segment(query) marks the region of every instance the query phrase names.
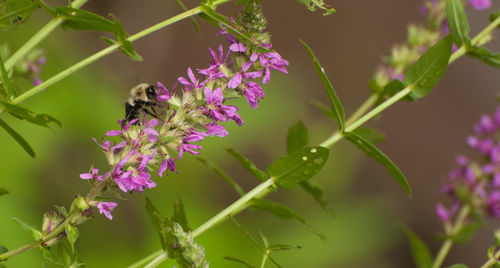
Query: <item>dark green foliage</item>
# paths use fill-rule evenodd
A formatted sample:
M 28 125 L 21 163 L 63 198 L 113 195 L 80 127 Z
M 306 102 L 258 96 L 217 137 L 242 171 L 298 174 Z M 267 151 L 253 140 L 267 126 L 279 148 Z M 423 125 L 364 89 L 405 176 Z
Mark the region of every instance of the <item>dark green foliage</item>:
M 298 150 L 287 156 L 281 157 L 269 165 L 266 172 L 275 179 L 278 186 L 285 189 L 290 189 L 295 187 L 299 183 L 308 180 L 318 173 L 325 164 L 329 154 L 329 149 L 319 146 L 315 147 L 308 147 Z
M 316 235 L 323 240 L 326 239 L 324 235 L 318 232 L 315 228 L 308 224 L 304 218 L 294 211 L 284 205 L 274 202 L 266 200 L 260 199 L 253 199 L 251 202 L 253 208 L 255 208 L 267 211 L 278 217 L 286 219 L 293 219 L 299 222 L 307 229 Z
M 386 84 L 382 92 L 383 96 L 390 97 L 394 96 L 396 94 L 407 87 L 403 82 L 397 79 L 395 79 Z M 402 98 L 403 101 L 415 101 L 415 99 L 412 95 L 412 93 L 409 94 Z
M 226 182 L 230 184 L 233 189 L 242 197 L 245 193 L 239 184 L 230 176 L 225 172 L 218 166 L 216 164 L 201 156 L 197 156 L 196 159 L 203 163 L 206 167 L 213 171 L 223 178 Z
M 404 80 L 405 84 L 412 89 L 412 96 L 416 98 L 422 98 L 432 91 L 435 86 L 440 80 L 444 74 L 447 68 L 449 59 L 451 54 L 452 42 L 451 36 L 447 36 L 430 48 L 419 58 L 417 62 L 408 68 L 405 74 Z
M 268 176 L 265 172 L 257 168 L 253 162 L 249 159 L 245 157 L 235 150 L 235 149 L 231 148 L 227 148 L 226 151 L 236 159 L 237 159 L 240 164 L 260 180 L 263 181 L 267 180 Z
M 37 114 L 27 109 L 20 106 L 1 101 L 0 102 L 0 108 L 5 111 L 17 118 L 21 120 L 25 120 L 28 122 L 45 127 L 50 128 L 49 123 L 54 123 L 61 127 L 61 123 L 53 117 L 46 114 Z
M 423 240 L 407 226 L 401 223 L 397 224 L 397 226 L 400 230 L 404 232 L 408 240 L 409 245 L 412 256 L 415 264 L 417 268 L 430 268 L 432 265 L 432 256 L 427 246 Z
M 113 32 L 114 36 L 120 45 L 120 50 L 128 57 L 134 61 L 141 61 L 143 60 L 141 56 L 136 52 L 134 47 L 130 41 L 128 39 L 129 35 L 128 34 L 124 29 L 119 21 L 114 15 L 110 14 L 114 21 L 114 30 Z
M 352 131 L 351 133 L 353 133 L 366 139 L 373 143 L 378 143 L 385 142 L 385 137 L 383 133 L 377 130 L 371 128 L 365 127 L 358 127 L 358 128 Z
M 384 166 L 385 166 L 390 175 L 400 184 L 407 193 L 411 196 L 411 189 L 408 183 L 406 178 L 399 168 L 382 152 L 372 143 L 366 139 L 356 134 L 347 132 L 345 134 L 345 138 L 349 141 L 354 144 L 362 151 L 368 156 Z
M 62 23 L 62 27 L 74 30 L 94 30 L 108 32 L 114 33 L 115 29 L 115 24 L 111 21 L 101 16 L 91 12 L 85 10 L 68 7 L 57 7 L 56 10 L 56 15 L 64 19 L 64 22 Z
M 460 229 L 457 233 L 453 235 L 453 241 L 458 244 L 463 244 L 469 241 L 473 238 L 475 234 L 483 224 L 483 222 L 479 220 L 477 220 L 464 226 L 460 228 Z
M 1 118 L 0 121 L 0 127 L 7 131 L 8 134 L 13 137 L 16 141 L 30 156 L 34 158 L 35 157 L 35 153 L 32 148 L 22 136 L 21 136 L 6 123 Z
M 9 193 L 10 192 L 6 189 L 2 187 L 0 187 L 0 196 L 3 195 L 5 195 Z
M 181 198 L 179 196 L 178 198 L 173 204 L 174 213 L 171 219 L 172 222 L 176 222 L 180 224 L 185 232 L 190 231 L 191 231 L 190 227 L 188 226 L 188 222 L 186 214 L 184 209 L 184 205 Z
M 342 133 L 345 128 L 345 113 L 342 105 L 330 81 L 326 75 L 324 69 L 317 58 L 314 53 L 311 49 L 304 41 L 300 40 L 300 41 L 306 49 L 310 56 L 312 60 L 318 74 L 324 86 L 332 106 L 332 113 L 335 114 L 337 121 L 339 125 L 339 129 Z
M 469 36 L 470 29 L 466 13 L 465 13 L 463 5 L 461 0 L 446 0 L 446 13 L 448 25 L 454 42 L 457 46 L 461 46 L 463 44 L 467 45 L 471 42 Z
M 307 129 L 302 121 L 298 121 L 296 124 L 289 128 L 286 141 L 287 143 L 287 153 L 290 154 L 295 151 L 301 149 L 306 146 L 308 145 L 308 133 Z
M 500 68 L 500 53 L 493 53 L 486 48 L 482 47 L 474 46 L 470 46 L 467 51 L 467 55 L 473 58 L 480 60 L 485 63 L 491 66 L 496 68 Z
M 0 0 L 0 31 L 11 30 L 20 24 L 26 21 L 27 19 L 34 10 L 40 8 L 34 1 L 28 0 Z

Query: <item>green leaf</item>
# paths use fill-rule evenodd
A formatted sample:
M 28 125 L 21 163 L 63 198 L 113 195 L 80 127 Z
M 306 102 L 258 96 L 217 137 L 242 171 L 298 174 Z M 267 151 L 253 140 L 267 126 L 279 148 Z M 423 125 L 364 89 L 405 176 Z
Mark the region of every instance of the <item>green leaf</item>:
M 185 213 L 184 206 L 181 198 L 179 196 L 178 198 L 173 204 L 174 209 L 174 213 L 171 219 L 172 222 L 176 222 L 181 225 L 181 226 L 185 232 L 191 231 L 191 230 L 188 225 L 188 222 L 187 217 Z
M 201 29 L 196 18 L 191 16 L 190 19 L 192 22 L 198 33 L 202 32 L 201 31 Z M 183 4 L 181 0 L 175 0 L 178 5 L 185 11 L 189 11 L 188 10 L 184 4 Z
M 1 127 L 6 130 L 8 134 L 12 136 L 22 147 L 33 159 L 35 157 L 35 153 L 32 148 L 27 142 L 24 138 L 23 138 L 14 130 L 1 119 L 0 120 L 0 127 Z
M 173 225 L 168 218 L 167 218 L 162 215 L 161 214 L 150 200 L 149 198 L 145 197 L 146 203 L 146 210 L 151 221 L 156 231 L 158 232 L 162 246 L 163 249 L 168 249 L 169 233 L 166 227 L 173 227 Z
M 464 264 L 455 264 L 448 267 L 449 268 L 468 268 L 468 266 Z
M 466 13 L 465 13 L 463 5 L 461 0 L 446 0 L 446 13 L 448 25 L 454 42 L 457 46 L 462 46 L 462 44 L 467 45 L 470 41 L 469 35 L 470 29 Z
M 289 154 L 304 147 L 308 145 L 308 133 L 307 129 L 302 121 L 299 121 L 291 127 L 289 128 L 287 136 L 287 153 Z
M 142 61 L 143 59 L 135 50 L 134 46 L 132 44 L 128 39 L 129 36 L 117 18 L 112 14 L 110 14 L 114 21 L 114 28 L 113 33 L 117 41 L 120 45 L 120 50 L 128 57 L 134 61 Z
M 335 114 L 337 121 L 339 125 L 339 130 L 344 133 L 345 125 L 345 115 L 344 110 L 340 101 L 330 81 L 326 75 L 324 69 L 317 58 L 314 53 L 311 49 L 304 41 L 300 40 L 300 41 L 305 48 L 309 54 L 311 58 L 319 76 L 325 88 L 331 104 L 332 106 L 332 113 Z
M 413 97 L 418 98 L 424 97 L 431 92 L 434 87 L 439 81 L 446 71 L 451 53 L 452 44 L 452 40 L 450 36 L 447 36 L 430 48 L 419 58 L 417 62 L 409 67 L 405 73 L 404 82 L 412 89 Z
M 34 239 L 37 240 L 41 239 L 42 237 L 42 233 L 34 227 L 30 225 L 19 219 L 12 217 L 9 218 L 13 220 L 16 222 L 25 230 L 31 233 Z
M 40 7 L 30 0 L 0 0 L 0 31 L 10 30 L 14 28 L 18 25 L 26 21 L 27 19 L 34 10 Z
M 250 160 L 242 155 L 238 152 L 232 148 L 226 148 L 226 152 L 227 152 L 231 155 L 238 160 L 238 161 L 242 166 L 243 167 L 250 172 L 260 180 L 262 181 L 266 181 L 268 179 L 268 175 L 263 171 L 257 168 L 255 164 Z
M 324 3 L 324 1 L 322 0 L 297 0 L 297 2 L 304 5 L 311 11 L 315 11 L 317 7 L 318 8 L 321 9 L 325 11 L 324 16 L 333 14 L 337 11 L 329 5 Z
M 464 226 L 455 234 L 454 234 L 452 238 L 455 243 L 459 244 L 463 244 L 467 242 L 474 237 L 475 234 L 483 224 L 482 221 L 475 221 L 475 222 L 468 224 Z
M 500 68 L 500 53 L 494 53 L 490 52 L 487 48 L 475 46 L 470 46 L 467 51 L 467 55 L 471 57 L 479 60 L 491 66 L 496 68 Z
M 397 79 L 395 79 L 387 83 L 383 89 L 383 94 L 386 96 L 391 97 L 393 96 L 402 90 L 406 88 L 406 85 L 401 81 Z M 415 99 L 412 94 L 411 92 L 410 94 L 409 94 L 402 98 L 403 101 L 415 101 Z
M 201 156 L 197 156 L 196 159 L 203 163 L 207 168 L 213 171 L 223 178 L 226 182 L 230 184 L 233 189 L 242 197 L 245 193 L 239 184 L 231 177 L 226 173 L 218 166 L 214 163 Z
M 10 192 L 8 190 L 2 187 L 0 187 L 0 196 L 3 195 L 7 194 Z
M 398 167 L 382 152 L 374 145 L 366 139 L 358 135 L 351 132 L 345 132 L 345 138 L 349 141 L 354 144 L 362 151 L 368 156 L 384 166 L 385 166 L 390 175 L 397 181 L 408 194 L 411 197 L 411 189 L 404 175 Z
M 272 252 L 273 251 L 278 251 L 289 250 L 296 249 L 298 248 L 290 245 L 278 244 L 272 244 L 268 246 L 267 249 Z
M 61 123 L 56 119 L 46 114 L 37 114 L 27 109 L 20 106 L 1 101 L 0 102 L 0 106 L 1 108 L 15 117 L 22 120 L 25 120 L 31 123 L 49 128 L 50 128 L 49 123 L 53 122 L 61 128 Z
M 492 13 L 489 18 L 489 21 L 492 22 L 499 18 L 500 16 L 500 11 L 496 11 Z M 500 28 L 500 26 L 496 26 L 499 28 Z
M 378 143 L 385 142 L 385 137 L 383 133 L 377 130 L 371 128 L 365 127 L 359 127 L 351 132 L 366 139 L 373 143 Z
M 4 247 L 6 246 L 0 245 L 0 254 L 2 254 L 6 252 L 8 252 L 8 248 Z
M 418 268 L 431 268 L 433 259 L 429 249 L 423 240 L 407 226 L 399 222 L 396 226 L 402 231 L 404 232 L 408 240 L 411 252 L 414 262 Z
M 242 264 L 246 266 L 247 267 L 251 268 L 255 268 L 256 267 L 240 259 L 233 257 L 228 256 L 224 256 L 224 259 L 230 261 Z
M 325 236 L 317 231 L 317 230 L 306 222 L 304 218 L 291 209 L 281 204 L 280 204 L 266 200 L 258 199 L 253 199 L 251 202 L 252 207 L 258 209 L 267 211 L 278 217 L 286 219 L 293 219 L 297 221 L 303 225 L 307 229 L 316 235 L 322 240 L 326 240 Z
M 77 228 L 76 227 L 69 224 L 68 223 L 65 227 L 65 231 L 67 239 L 68 239 L 69 245 L 71 249 L 71 252 L 75 252 L 74 245 L 79 235 L 79 232 Z
M 306 181 L 311 178 L 317 173 L 318 173 L 325 164 L 329 154 L 329 149 L 318 146 L 316 147 L 308 147 L 298 150 L 287 156 L 281 157 L 269 165 L 267 171 L 270 176 L 274 177 L 278 186 L 285 189 L 291 189 L 301 182 Z
M 67 28 L 75 30 L 94 30 L 108 32 L 114 32 L 115 26 L 113 22 L 101 16 L 91 12 L 85 10 L 68 7 L 57 7 L 56 10 L 56 15 L 64 19 L 62 26 L 63 28 Z
M 311 181 L 306 181 L 299 183 L 300 187 L 314 199 L 324 210 L 329 212 L 333 212 L 330 207 L 329 202 L 326 196 L 326 195 L 321 187 L 315 184 Z
M 0 72 L 2 79 L 2 83 L 5 89 L 5 91 L 7 95 L 7 99 L 10 101 L 16 97 L 17 95 L 14 87 L 5 68 L 4 62 L 1 55 L 0 56 Z
M 337 122 L 336 116 L 327 105 L 323 104 L 323 103 L 316 100 L 310 100 L 310 104 L 321 110 L 324 114 L 325 115 L 331 118 Z

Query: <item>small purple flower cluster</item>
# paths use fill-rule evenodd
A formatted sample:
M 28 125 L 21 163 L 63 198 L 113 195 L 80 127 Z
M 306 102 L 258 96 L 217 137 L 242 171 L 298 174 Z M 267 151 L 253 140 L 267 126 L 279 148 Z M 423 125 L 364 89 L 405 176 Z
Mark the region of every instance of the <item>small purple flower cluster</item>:
M 90 172 L 81 174 L 80 178 L 91 181 L 92 183 L 105 182 L 109 185 L 116 186 L 123 192 L 140 192 L 155 187 L 156 183 L 151 178 L 151 169 L 157 169 L 157 174 L 161 177 L 166 171 L 177 172 L 175 162 L 181 158 L 185 152 L 197 155 L 202 147 L 195 143 L 212 136 L 224 137 L 229 134 L 219 122 L 233 121 L 240 126 L 244 123 L 238 112 L 238 107 L 225 104 L 226 98 L 244 96 L 251 107 L 257 108 L 259 101 L 265 96 L 261 86 L 253 80 L 262 78 L 261 83 L 269 83 L 271 68 L 287 74 L 288 63 L 278 52 L 270 52 L 271 44 L 265 44 L 260 47 L 248 46 L 238 40 L 224 29 L 218 34 L 225 34 L 230 44 L 228 51 L 224 53 L 223 45 L 219 45 L 218 54 L 213 50 L 209 50 L 212 59 L 208 68 L 198 69 L 196 73 L 190 68 L 187 69 L 187 78 L 179 77 L 171 92 L 165 86 L 158 82 L 157 101 L 168 106 L 162 120 L 154 119 L 147 120 L 145 113 L 140 125 L 137 119 L 127 122 L 120 121 L 121 129 L 108 131 L 105 136 L 118 138 L 120 142 L 113 143 L 109 140 L 95 141 L 103 150 L 112 169 L 101 176 L 98 169 L 92 168 Z M 96 206 L 100 213 L 112 220 L 111 211 L 118 205 L 113 202 L 98 202 Z M 183 89 L 180 97 L 172 93 L 177 85 Z
M 483 211 L 490 216 L 494 218 L 500 218 L 500 115 L 500 106 L 493 116 L 486 115 L 482 115 L 479 122 L 474 127 L 474 135 L 468 136 L 467 141 L 468 145 L 479 152 L 481 161 L 475 162 L 462 155 L 458 156 L 456 161 L 459 167 L 451 172 L 447 181 L 441 191 L 451 197 L 451 205 L 448 210 L 442 203 L 438 203 L 436 207 L 436 213 L 439 219 L 444 223 L 448 222 L 455 212 L 466 203 L 472 207 L 477 211 Z
M 440 39 L 450 33 L 446 18 L 445 0 L 427 0 L 420 10 L 420 13 L 427 16 L 428 26 L 418 25 L 410 25 L 408 28 L 408 40 L 404 43 L 394 45 L 391 50 L 391 55 L 384 58 L 384 62 L 378 66 L 370 84 L 371 88 L 382 95 L 384 87 L 392 80 L 397 79 L 402 80 L 407 69 L 413 63 L 433 45 Z M 491 0 L 469 0 L 468 3 L 471 7 L 477 10 L 483 10 L 491 7 Z M 454 43 L 453 50 L 454 52 L 457 48 Z

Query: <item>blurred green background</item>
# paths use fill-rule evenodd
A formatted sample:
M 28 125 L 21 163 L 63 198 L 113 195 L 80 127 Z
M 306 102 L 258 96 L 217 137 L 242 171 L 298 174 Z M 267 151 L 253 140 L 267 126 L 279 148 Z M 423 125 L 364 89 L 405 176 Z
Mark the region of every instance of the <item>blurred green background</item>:
M 453 165 L 455 154 L 470 152 L 464 141 L 480 114 L 494 112 L 500 79 L 497 71 L 471 59 L 461 59 L 451 67 L 434 93 L 417 103 L 398 104 L 390 108 L 376 123 L 370 122 L 386 134 L 387 142 L 380 146 L 406 174 L 414 190 L 411 200 L 382 168 L 343 141 L 334 146 L 326 167 L 313 180 L 325 188 L 336 216 L 326 213 L 301 190 L 283 191 L 270 195 L 270 199 L 289 205 L 327 236 L 327 241 L 320 240 L 296 222 L 279 219 L 265 212 L 247 211 L 235 217 L 256 238 L 259 230 L 273 243 L 296 245 L 302 249 L 275 253 L 274 257 L 284 267 L 412 267 L 406 240 L 393 224 L 401 220 L 419 233 L 435 252 L 439 245 L 433 236 L 441 229 L 434 213 L 434 204 L 439 198 L 439 186 Z M 178 76 L 185 76 L 187 67 L 204 68 L 209 60 L 208 49 L 226 41 L 215 37 L 217 29 L 201 21 L 202 34 L 197 33 L 188 19 L 137 41 L 136 49 L 144 58 L 143 62 L 133 62 L 120 53 L 113 53 L 22 103 L 33 111 L 50 114 L 62 122 L 63 126 L 52 131 L 3 117 L 30 142 L 38 156 L 33 160 L 2 131 L 0 135 L 0 186 L 7 188 L 11 193 L 0 197 L 0 243 L 12 249 L 30 242 L 30 236 L 8 217 L 15 217 L 40 227 L 42 214 L 54 205 L 69 205 L 75 194 L 88 192 L 88 184 L 77 177 L 92 165 L 105 170 L 107 166 L 100 149 L 90 138 L 101 138 L 107 130 L 118 128 L 117 119 L 122 117 L 129 88 L 140 82 L 161 81 L 170 88 Z M 320 12 L 311 13 L 294 1 L 262 1 L 275 48 L 290 62 L 289 75 L 273 73 L 271 83 L 265 87 L 266 97 L 255 111 L 243 101 L 238 101 L 245 124 L 239 128 L 234 123 L 225 124 L 230 134 L 227 138 L 213 138 L 203 142 L 202 155 L 219 165 L 248 190 L 259 183 L 222 149 L 233 146 L 263 169 L 274 159 L 285 154 L 285 140 L 287 129 L 298 120 L 303 120 L 309 128 L 311 144 L 318 144 L 334 131 L 335 125 L 307 103 L 313 98 L 327 103 L 326 95 L 306 53 L 298 41 L 302 39 L 310 45 L 322 62 L 349 114 L 369 96 L 368 81 L 381 56 L 388 53 L 390 45 L 404 40 L 407 22 L 423 22 L 418 10 L 422 1 L 333 1 L 337 14 L 324 18 Z M 89 267 L 124 267 L 160 248 L 159 240 L 144 210 L 144 195 L 132 194 L 129 200 L 119 201 L 112 222 L 100 215 L 80 227 L 80 236 L 77 245 L 81 258 Z M 195 228 L 237 199 L 237 194 L 215 174 L 190 156 L 178 162 L 179 173 L 156 179 L 159 187 L 145 192 L 166 216 L 172 213 L 172 203 L 179 195 L 184 201 L 190 226 Z M 100 33 L 57 30 L 39 46 L 45 50 L 47 59 L 41 77 L 47 78 L 104 47 Z M 115 14 L 131 34 L 182 11 L 174 1 L 91 0 L 84 8 L 105 16 L 109 13 Z M 223 256 L 237 257 L 257 266 L 260 262 L 261 254 L 230 222 L 225 222 L 201 235 L 197 240 L 204 248 L 212 267 L 239 267 L 241 265 L 224 260 Z M 490 221 L 470 244 L 454 248 L 448 263 L 463 262 L 474 267 L 485 261 L 487 249 L 493 241 L 492 231 L 499 223 Z M 33 13 L 29 21 L 13 31 L 0 33 L 0 42 L 8 41 L 12 52 L 48 21 L 49 17 L 40 10 Z M 7 267 L 42 267 L 42 257 L 36 249 L 8 260 Z M 473 34 L 487 24 L 487 12 L 470 11 Z M 220 11 L 230 14 L 235 6 L 227 3 Z M 197 1 L 184 1 L 189 8 L 195 6 Z M 53 7 L 67 2 L 47 1 Z M 160 267 L 172 267 L 174 263 L 167 261 Z M 492 49 L 500 50 L 498 44 L 492 44 Z

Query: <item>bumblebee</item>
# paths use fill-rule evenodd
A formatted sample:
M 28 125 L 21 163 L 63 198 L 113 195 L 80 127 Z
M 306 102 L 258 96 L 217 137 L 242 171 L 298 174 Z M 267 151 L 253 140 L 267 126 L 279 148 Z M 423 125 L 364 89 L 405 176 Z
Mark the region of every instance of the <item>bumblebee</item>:
M 130 96 L 125 105 L 125 119 L 124 123 L 129 122 L 135 119 L 139 119 L 140 113 L 144 112 L 158 119 L 158 114 L 154 107 L 158 107 L 157 94 L 157 90 L 158 88 L 154 85 L 150 85 L 145 83 L 141 83 L 130 90 Z M 140 121 L 138 121 L 133 124 L 136 124 Z

